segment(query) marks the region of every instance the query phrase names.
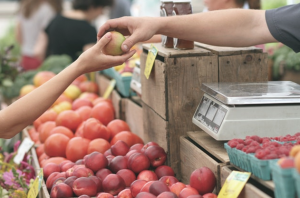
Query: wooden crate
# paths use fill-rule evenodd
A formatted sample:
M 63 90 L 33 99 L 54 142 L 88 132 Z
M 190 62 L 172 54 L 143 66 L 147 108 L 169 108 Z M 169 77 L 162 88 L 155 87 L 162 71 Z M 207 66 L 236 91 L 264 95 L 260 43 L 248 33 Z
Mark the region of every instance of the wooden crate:
M 241 193 L 240 192 L 239 198 L 267 198 L 274 197 L 274 188 L 272 189 L 266 189 L 266 186 L 262 185 L 263 184 L 256 181 L 251 178 L 250 178 L 248 182 L 245 186 Z M 234 167 L 230 166 L 223 166 L 222 168 L 221 166 L 220 179 L 222 187 L 223 185 L 224 184 L 226 179 L 232 171 L 233 170 L 235 170 Z M 272 188 L 271 185 L 268 187 Z M 268 193 L 268 194 L 266 193 L 267 191 Z
M 143 110 L 141 105 L 132 101 L 131 99 L 123 99 L 122 102 L 122 111 L 124 115 L 125 120 L 129 126 L 132 132 L 136 134 L 144 140 L 144 136 L 143 119 Z
M 188 184 L 191 173 L 196 169 L 205 166 L 211 169 L 214 173 L 216 177 L 217 182 L 216 187 L 216 192 L 218 193 L 221 187 L 220 176 L 220 171 L 222 167 L 230 164 L 229 158 L 227 153 L 224 147 L 224 142 L 219 142 L 215 140 L 210 136 L 206 133 L 202 131 L 198 131 L 196 132 L 188 132 L 186 137 L 182 136 L 180 139 L 180 153 L 181 165 L 180 178 L 186 183 Z
M 152 71 L 148 80 L 144 75 L 141 75 L 143 108 L 145 140 L 159 142 L 164 148 L 168 150 L 168 163 L 178 174 L 180 170 L 179 147 L 179 137 L 186 134 L 187 131 L 191 131 L 200 130 L 197 126 L 192 123 L 192 117 L 203 95 L 201 88 L 201 83 L 216 82 L 249 82 L 268 81 L 267 58 L 267 54 L 262 53 L 262 50 L 254 47 L 244 48 L 226 48 L 197 44 L 193 50 L 184 50 L 180 51 L 172 49 L 163 48 L 160 44 L 154 44 L 158 50 L 158 54 L 154 63 Z M 141 59 L 141 74 L 144 74 L 146 59 L 150 45 L 145 43 Z

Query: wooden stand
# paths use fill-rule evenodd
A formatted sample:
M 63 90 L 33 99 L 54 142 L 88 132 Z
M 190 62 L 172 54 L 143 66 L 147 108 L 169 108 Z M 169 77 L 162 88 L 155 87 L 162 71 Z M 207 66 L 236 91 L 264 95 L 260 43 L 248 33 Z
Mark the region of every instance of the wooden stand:
M 179 143 L 179 137 L 186 134 L 187 131 L 200 130 L 197 126 L 192 123 L 192 117 L 203 95 L 201 88 L 201 83 L 216 82 L 249 82 L 268 81 L 267 54 L 262 53 L 262 50 L 253 47 L 249 48 L 226 48 L 197 44 L 193 50 L 178 50 L 163 48 L 160 43 L 154 45 L 159 50 L 151 73 L 149 79 L 144 76 L 145 64 L 150 44 L 143 45 L 143 52 L 141 56 L 141 76 L 143 109 L 145 141 L 155 141 L 168 151 L 168 163 L 178 175 L 180 174 Z

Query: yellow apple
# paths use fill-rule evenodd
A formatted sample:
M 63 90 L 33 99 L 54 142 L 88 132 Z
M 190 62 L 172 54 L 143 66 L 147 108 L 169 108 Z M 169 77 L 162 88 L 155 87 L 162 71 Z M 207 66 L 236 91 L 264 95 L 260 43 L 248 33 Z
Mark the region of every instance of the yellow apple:
M 33 85 L 26 85 L 22 87 L 20 91 L 20 95 L 19 93 L 20 97 L 22 97 L 24 96 L 35 89 L 35 86 Z
M 63 94 L 69 98 L 73 100 L 79 97 L 81 93 L 81 91 L 76 85 L 72 85 L 72 83 L 64 92 Z

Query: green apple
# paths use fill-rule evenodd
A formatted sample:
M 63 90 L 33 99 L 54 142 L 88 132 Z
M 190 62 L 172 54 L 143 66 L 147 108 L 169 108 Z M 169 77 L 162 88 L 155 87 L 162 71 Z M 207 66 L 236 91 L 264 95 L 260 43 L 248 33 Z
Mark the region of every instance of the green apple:
M 122 43 L 125 41 L 125 37 L 120 33 L 115 31 L 112 31 L 111 34 L 112 34 L 112 38 L 110 42 L 105 46 L 104 45 L 103 51 L 106 55 L 110 55 L 115 56 L 123 54 L 123 52 L 121 48 Z

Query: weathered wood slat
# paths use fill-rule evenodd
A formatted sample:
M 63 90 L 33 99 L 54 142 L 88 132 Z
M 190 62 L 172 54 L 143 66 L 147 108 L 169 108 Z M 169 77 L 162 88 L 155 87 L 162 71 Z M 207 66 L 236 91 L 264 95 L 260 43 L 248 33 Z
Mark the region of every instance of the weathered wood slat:
M 141 138 L 144 140 L 144 136 L 143 119 L 143 111 L 142 107 L 136 104 L 129 99 L 123 99 L 126 100 L 125 105 L 125 120 L 129 126 L 132 132 L 136 134 Z

